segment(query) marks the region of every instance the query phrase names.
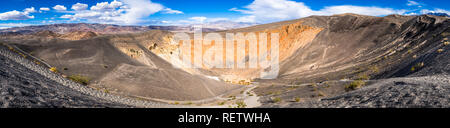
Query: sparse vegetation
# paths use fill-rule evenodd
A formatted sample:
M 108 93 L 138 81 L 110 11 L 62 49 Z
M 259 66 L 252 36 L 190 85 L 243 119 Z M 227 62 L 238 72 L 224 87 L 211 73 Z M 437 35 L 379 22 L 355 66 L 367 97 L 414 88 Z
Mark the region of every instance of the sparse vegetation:
M 316 87 L 318 85 L 315 83 L 316 82 L 312 83 L 308 86 L 312 87 Z
M 236 96 L 229 96 L 230 100 L 235 100 L 236 98 Z
M 300 102 L 301 100 L 301 98 L 297 97 L 295 97 L 294 100 L 296 102 Z
M 322 97 L 326 95 L 321 91 L 319 91 L 318 94 L 319 97 Z
M 360 74 L 358 80 L 368 80 L 371 78 L 366 74 Z
M 188 102 L 183 105 L 192 105 L 194 103 L 190 102 Z
M 137 53 L 138 52 L 134 49 L 129 49 L 129 51 L 133 53 Z
M 68 68 L 63 68 L 63 70 L 68 70 Z
M 363 80 L 356 80 L 347 85 L 345 85 L 345 90 L 348 91 L 355 90 L 360 88 L 366 84 Z
M 222 106 L 223 105 L 227 102 L 224 101 L 223 102 L 219 102 L 218 105 Z
M 89 83 L 89 78 L 84 76 L 78 75 L 72 75 L 67 78 L 75 82 L 79 83 L 83 85 L 88 85 Z
M 375 65 L 371 66 L 368 68 L 374 73 L 378 73 L 379 72 L 379 68 Z
M 51 67 L 49 70 L 55 73 L 58 73 L 58 69 L 55 67 Z
M 280 91 L 278 91 L 273 94 L 275 95 L 279 95 L 283 92 Z
M 413 66 L 412 66 L 410 70 L 413 72 L 420 68 L 421 68 L 425 65 L 424 64 L 423 62 L 420 62 L 418 63 Z
M 410 71 L 413 72 L 416 70 L 414 66 L 412 67 L 411 67 Z
M 244 103 L 246 102 L 241 101 L 237 101 L 239 102 L 236 102 L 236 106 L 237 104 L 236 108 L 244 108 L 248 106 Z
M 277 97 L 273 97 L 275 98 L 272 98 L 272 102 L 275 103 L 281 102 L 282 101 L 281 98 Z

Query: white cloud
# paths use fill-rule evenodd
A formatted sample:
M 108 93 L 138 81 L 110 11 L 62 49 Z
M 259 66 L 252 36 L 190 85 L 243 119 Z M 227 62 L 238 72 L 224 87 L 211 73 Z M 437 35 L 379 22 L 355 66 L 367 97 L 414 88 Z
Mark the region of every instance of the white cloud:
M 408 6 L 414 6 L 421 5 L 417 2 L 412 0 L 408 0 L 407 5 Z
M 188 18 L 197 22 L 203 23 L 201 22 L 204 22 L 207 18 L 208 17 L 203 17 L 202 16 L 198 17 L 194 17 Z
M 15 11 L 3 12 L 5 13 L 0 13 L 0 20 L 22 20 L 33 19 L 34 17 L 35 16 L 31 16 L 23 12 L 21 12 L 14 10 Z
M 42 7 L 38 10 L 43 11 L 50 11 L 50 8 L 46 7 Z
M 136 23 L 141 22 L 141 18 L 144 18 L 149 16 L 160 11 L 165 7 L 160 4 L 151 2 L 152 1 L 146 0 L 122 0 L 126 5 L 127 9 L 126 7 L 125 12 L 124 14 L 119 16 L 119 19 L 115 19 L 117 20 L 124 23 L 128 24 L 132 24 Z
M 119 7 L 123 5 L 123 3 L 119 1 L 113 0 L 115 1 L 110 2 L 112 3 L 106 2 L 97 3 L 94 7 L 93 5 L 90 9 L 94 11 L 101 11 L 114 10 Z
M 26 8 L 22 11 L 26 14 L 28 14 L 37 12 L 34 7 L 30 7 L 32 8 Z
M 402 14 L 406 12 L 405 10 L 397 10 L 389 8 L 374 7 L 360 6 L 344 5 L 338 6 L 329 6 L 319 10 L 314 10 L 309 7 L 302 2 L 298 2 L 289 0 L 254 0 L 251 4 L 244 7 L 244 9 L 232 8 L 231 7 L 230 11 L 235 11 L 240 12 L 248 15 L 238 18 L 238 21 L 243 22 L 272 22 L 276 21 L 293 19 L 305 17 L 313 15 L 329 15 L 345 13 L 353 13 L 367 15 L 377 16 L 393 14 Z
M 76 11 L 86 10 L 88 7 L 88 5 L 86 4 L 81 3 L 77 3 L 73 5 L 72 5 L 71 9 L 75 10 Z
M 29 26 L 33 24 L 16 23 L 0 23 L 0 29 L 4 29 L 8 28 L 17 27 Z
M 165 12 L 170 11 L 170 13 L 183 13 L 180 11 L 174 10 L 167 8 L 162 5 L 157 3 L 153 3 L 152 1 L 148 0 L 115 0 L 111 2 L 104 2 L 98 3 L 87 10 L 79 10 L 67 12 L 68 13 L 60 17 L 61 18 L 75 20 L 85 20 L 89 22 L 101 23 L 120 24 L 137 24 L 145 22 L 143 19 L 155 13 L 160 12 Z
M 58 11 L 64 11 L 68 9 L 64 6 L 62 5 L 57 5 L 52 8 Z
M 37 12 L 34 7 L 29 7 L 31 8 L 25 8 L 22 12 L 20 11 L 15 10 L 2 13 L 0 13 L 0 20 L 23 20 L 32 19 L 35 17 L 29 14 Z
M 59 18 L 70 19 L 74 18 L 73 17 L 73 15 L 63 15 Z
M 406 12 L 406 10 L 397 10 L 389 8 L 370 7 L 354 6 L 349 5 L 346 5 L 342 6 L 335 6 L 325 7 L 325 8 L 318 11 L 314 11 L 315 15 L 329 15 L 347 13 L 354 13 L 363 15 L 367 15 L 378 16 L 392 14 L 402 14 Z
M 163 8 L 163 13 L 168 14 L 183 14 L 183 12 L 178 10 L 174 10 L 170 8 L 165 8 L 164 10 Z
M 450 11 L 442 9 L 437 8 L 433 9 L 435 10 L 423 9 L 420 11 L 422 14 L 433 13 L 445 13 L 450 15 Z
M 231 19 L 227 18 L 223 18 L 219 17 L 220 18 L 208 18 L 208 22 L 212 22 L 223 21 L 228 21 Z

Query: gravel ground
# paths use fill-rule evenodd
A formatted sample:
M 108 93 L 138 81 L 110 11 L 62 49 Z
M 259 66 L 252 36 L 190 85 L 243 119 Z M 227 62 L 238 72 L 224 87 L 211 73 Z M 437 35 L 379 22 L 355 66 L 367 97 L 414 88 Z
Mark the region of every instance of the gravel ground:
M 11 108 L 22 107 L 159 107 L 182 107 L 180 106 L 175 106 L 162 103 L 152 102 L 140 100 L 118 96 L 102 92 L 86 87 L 64 78 L 57 74 L 56 74 L 41 66 L 37 65 L 29 60 L 22 57 L 0 44 L 0 107 L 6 108 L 11 107 Z
M 296 103 L 278 104 L 266 104 L 261 107 L 281 107 L 310 108 L 310 107 L 317 108 L 424 108 L 422 107 L 431 108 L 446 108 L 450 107 L 450 76 L 446 75 L 434 75 L 436 76 L 416 77 L 394 78 L 390 79 L 380 80 L 373 84 L 366 86 L 362 89 L 350 92 L 329 98 L 324 98 L 317 101 L 312 101 Z

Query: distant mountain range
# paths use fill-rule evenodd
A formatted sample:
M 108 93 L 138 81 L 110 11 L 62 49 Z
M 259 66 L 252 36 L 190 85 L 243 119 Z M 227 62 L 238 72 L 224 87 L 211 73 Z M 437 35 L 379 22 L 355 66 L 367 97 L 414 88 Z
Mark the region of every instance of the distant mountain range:
M 66 24 L 61 24 L 41 25 L 33 26 L 17 27 L 5 29 L 0 29 L 0 34 L 4 35 L 6 34 L 10 35 L 11 34 L 28 34 L 35 33 L 43 31 L 51 31 L 60 34 L 75 32 L 92 32 L 100 34 L 108 34 L 127 33 L 131 33 L 142 32 L 152 30 L 165 30 L 175 32 L 193 32 L 194 28 L 194 25 L 176 26 L 125 26 L 106 24 L 100 24 L 78 23 L 73 23 L 69 24 L 65 23 Z M 250 23 L 244 23 L 228 21 L 218 21 L 216 22 L 212 22 L 203 24 L 203 31 L 206 32 L 231 29 L 238 28 L 247 27 L 253 25 L 257 25 Z
M 447 13 L 427 13 L 427 15 L 431 15 L 440 16 L 450 17 Z

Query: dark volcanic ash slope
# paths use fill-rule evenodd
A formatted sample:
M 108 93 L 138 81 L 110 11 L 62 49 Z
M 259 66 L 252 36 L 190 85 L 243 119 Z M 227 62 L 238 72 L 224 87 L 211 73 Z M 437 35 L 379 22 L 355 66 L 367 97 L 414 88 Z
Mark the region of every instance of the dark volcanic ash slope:
M 84 86 L 62 77 L 61 74 L 52 72 L 48 68 L 36 62 L 41 62 L 32 57 L 25 55 L 14 47 L 2 43 L 0 46 L 0 57 L 1 61 L 0 68 L 0 91 L 0 104 L 4 107 L 141 107 L 146 108 L 175 107 L 175 106 L 158 102 L 153 102 L 145 100 L 119 96 L 115 95 L 99 90 L 94 89 Z M 180 107 L 184 106 L 176 106 Z
M 15 108 L 30 107 L 34 108 L 39 107 L 132 107 L 127 105 L 116 103 L 98 98 L 84 94 L 80 92 L 60 84 L 17 63 L 4 56 L 0 55 L 0 107 L 5 108 Z M 8 52 L 7 49 L 0 45 L 2 52 Z
M 448 100 L 450 94 L 449 90 L 450 58 L 449 51 L 450 47 L 448 43 L 450 22 L 449 18 L 428 15 L 414 16 L 404 16 L 394 15 L 383 17 L 374 17 L 349 14 L 325 17 L 315 16 L 297 20 L 310 25 L 324 28 L 310 43 L 298 49 L 294 54 L 280 63 L 280 75 L 279 79 L 260 81 L 263 85 L 255 90 L 259 95 L 263 95 L 262 102 L 267 103 L 264 107 L 450 107 Z M 350 84 L 354 80 L 364 80 L 366 84 L 359 90 L 345 92 L 345 86 Z M 272 99 L 277 97 L 282 99 L 282 103 L 272 103 Z M 300 102 L 291 102 L 296 98 L 302 98 Z M 309 21 L 317 21 L 312 23 Z
M 297 103 L 266 104 L 261 107 L 284 107 L 307 108 L 429 108 L 433 107 L 440 108 L 446 108 L 450 106 L 450 80 L 448 75 L 439 75 L 435 76 L 415 77 L 394 78 L 372 81 L 375 82 L 361 89 L 332 97 L 326 97 L 316 100 L 309 100 Z

